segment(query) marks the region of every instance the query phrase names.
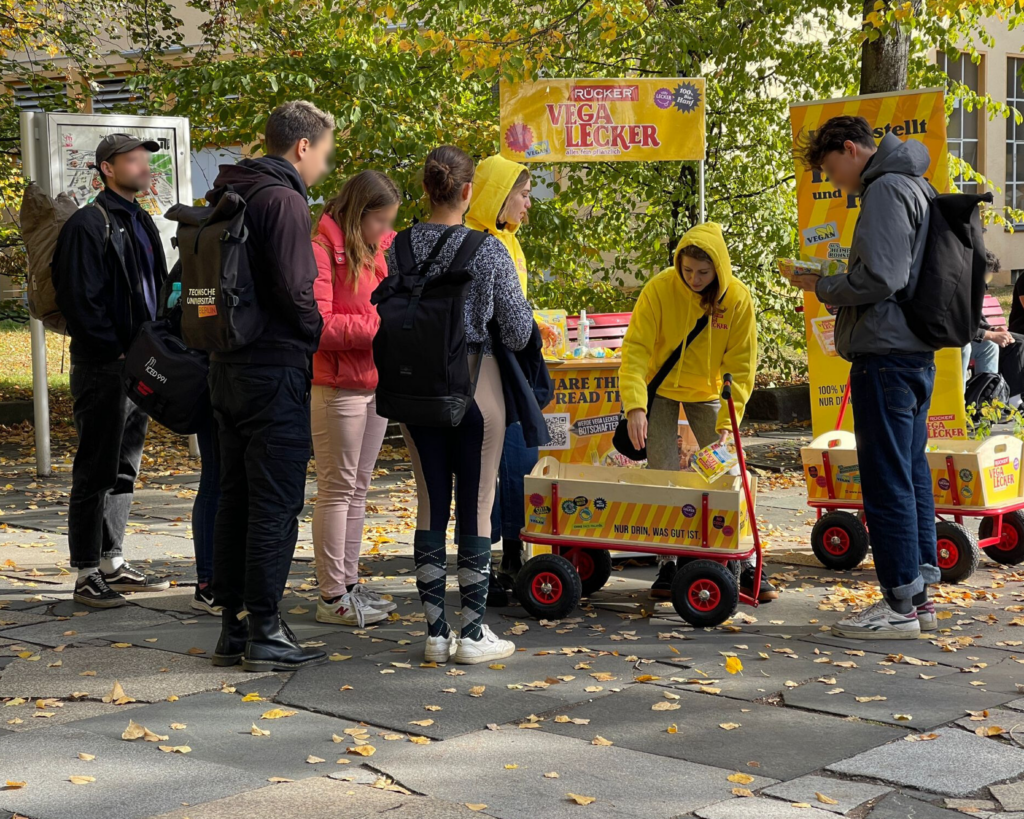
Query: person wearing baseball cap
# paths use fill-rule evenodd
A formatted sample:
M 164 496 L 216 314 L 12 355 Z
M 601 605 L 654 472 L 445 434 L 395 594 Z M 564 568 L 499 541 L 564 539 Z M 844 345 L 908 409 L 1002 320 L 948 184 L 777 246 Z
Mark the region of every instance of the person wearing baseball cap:
M 75 602 L 104 609 L 125 604 L 122 592 L 159 591 L 168 588 L 169 583 L 130 566 L 122 557 L 122 546 L 149 419 L 126 395 L 121 382 L 121 360 L 142 323 L 156 318 L 158 293 L 168 273 L 160 237 L 152 218 L 138 204 L 135 197 L 151 185 L 150 156 L 161 148 L 157 142 L 117 132 L 104 137 L 96 148 L 94 165 L 104 186 L 90 205 L 79 209 L 62 228 L 52 263 L 52 277 L 58 305 L 66 319 L 71 341 L 70 385 L 74 401 L 74 420 L 79 442 L 73 465 L 68 521 L 70 564 L 79 572 L 74 591 Z

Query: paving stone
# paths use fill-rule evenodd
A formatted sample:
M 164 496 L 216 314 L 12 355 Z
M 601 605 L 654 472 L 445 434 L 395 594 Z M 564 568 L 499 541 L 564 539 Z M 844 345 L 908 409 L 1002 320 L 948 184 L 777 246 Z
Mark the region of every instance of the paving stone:
M 775 785 L 763 790 L 765 794 L 791 802 L 808 803 L 819 809 L 840 814 L 845 814 L 865 803 L 878 798 L 890 792 L 890 788 L 870 783 L 855 782 L 812 775 Z M 822 804 L 817 798 L 818 792 L 837 801 L 837 805 Z
M 3 633 L 4 637 L 50 646 L 78 644 L 91 639 L 108 637 L 111 633 L 129 631 L 150 626 L 175 622 L 175 618 L 161 613 L 130 605 L 108 610 L 91 609 L 66 600 L 53 606 L 53 614 L 70 618 L 7 629 Z M 71 616 L 75 611 L 87 613 L 79 616 Z M 68 636 L 69 631 L 76 632 Z
M 1001 662 L 976 671 L 971 670 L 974 666 L 968 665 L 963 667 L 969 669 L 967 673 L 961 672 L 950 675 L 944 675 L 935 681 L 946 685 L 954 685 L 974 688 L 980 690 L 1005 693 L 1015 695 L 1019 693 L 1018 684 L 1024 684 L 1024 664 L 1019 663 L 1014 659 L 1006 659 Z
M 1019 712 L 1002 708 L 986 709 L 989 716 L 982 718 L 974 718 L 966 716 L 956 721 L 957 725 L 973 733 L 982 728 L 999 727 L 1008 732 L 1016 729 L 1017 734 L 1024 726 L 1024 715 Z
M 905 677 L 880 675 L 855 668 L 837 678 L 837 687 L 842 688 L 842 694 L 828 694 L 832 687 L 818 684 L 809 684 L 784 692 L 785 704 L 789 706 L 865 719 L 924 730 L 938 726 L 960 717 L 968 710 L 983 710 L 1000 704 L 1011 697 L 1007 694 L 962 688 L 958 686 L 939 685 L 941 677 L 931 680 L 911 680 Z M 871 697 L 886 696 L 884 701 L 857 702 L 855 697 Z M 897 720 L 895 715 L 910 715 L 913 719 L 908 722 Z
M 28 783 L 22 789 L 0 790 L 0 807 L 34 819 L 112 819 L 140 819 L 180 808 L 183 801 L 206 802 L 261 787 L 267 783 L 259 775 L 233 767 L 209 763 L 183 755 L 164 753 L 153 743 L 115 741 L 67 726 L 55 726 L 48 730 L 0 736 L 0 758 L 4 758 L 4 778 Z M 96 781 L 87 785 L 75 785 L 68 781 L 70 774 L 95 776 Z M 95 755 L 95 760 L 83 761 L 76 757 L 81 752 Z
M 189 757 L 248 770 L 264 778 L 278 776 L 296 779 L 322 775 L 329 772 L 357 767 L 365 758 L 346 751 L 356 744 L 343 731 L 358 727 L 355 721 L 345 721 L 297 709 L 292 717 L 261 720 L 261 714 L 281 707 L 271 702 L 243 702 L 242 697 L 217 692 L 149 705 L 125 715 L 107 715 L 79 722 L 76 727 L 118 741 L 130 718 L 157 733 L 169 736 L 168 744 L 192 747 Z M 386 759 L 390 751 L 405 740 L 384 740 L 382 735 L 392 733 L 379 728 L 367 727 L 374 749 L 373 761 Z M 269 737 L 251 736 L 252 724 L 271 733 Z M 311 755 L 322 758 L 325 762 L 310 764 L 305 761 Z M 333 734 L 343 737 L 346 741 L 338 744 L 332 741 Z M 175 730 L 170 728 L 172 723 L 184 724 L 187 728 Z M 338 759 L 350 760 L 339 766 Z
M 36 700 L 30 699 L 20 706 L 6 706 L 0 714 L 0 720 L 9 731 L 19 732 L 44 728 L 59 724 L 65 724 L 105 714 L 117 714 L 141 707 L 142 703 L 128 703 L 122 706 L 118 706 L 97 701 L 62 701 L 62 707 L 40 709 L 36 707 Z M 44 717 L 40 714 L 50 715 Z
M 601 747 L 535 730 L 530 731 L 504 727 L 498 731 L 477 732 L 425 747 L 407 745 L 399 748 L 377 767 L 406 787 L 457 803 L 487 803 L 486 814 L 507 819 L 537 816 L 546 819 L 579 818 L 583 809 L 565 797 L 568 792 L 594 797 L 596 801 L 585 808 L 587 817 L 673 817 L 728 798 L 734 785 L 726 777 L 732 772 L 616 747 Z M 773 781 L 758 777 L 748 788 L 763 787 Z M 545 772 L 558 772 L 556 780 L 543 777 Z
M 292 676 L 292 672 L 276 672 L 265 677 L 260 677 L 254 680 L 244 679 L 232 684 L 238 694 L 243 695 L 255 693 L 265 699 L 274 699 L 280 691 L 283 686 Z
M 163 592 L 140 594 L 135 595 L 132 599 L 133 604 L 141 607 L 158 611 L 170 612 L 172 611 L 202 617 L 215 617 L 206 612 L 192 609 L 190 605 L 194 595 L 194 586 L 183 586 L 174 586 Z
M 39 611 L 15 611 L 4 609 L 0 609 L 0 633 L 10 628 L 24 625 L 28 625 L 50 621 L 54 621 L 53 617 Z
M 964 814 L 945 809 L 913 798 L 905 794 L 894 793 L 887 796 L 876 805 L 868 815 L 869 819 L 963 819 Z M 1009 817 L 1001 816 L 1000 819 L 1009 819 Z
M 990 800 L 948 798 L 944 800 L 944 806 L 949 809 L 959 811 L 963 813 L 975 813 L 996 810 L 997 806 L 995 802 Z
M 0 677 L 0 696 L 47 697 L 70 697 L 73 692 L 88 692 L 91 698 L 99 699 L 109 694 L 115 680 L 120 681 L 127 695 L 139 701 L 159 701 L 172 694 L 180 696 L 221 688 L 224 684 L 240 680 L 250 680 L 268 673 L 251 674 L 242 670 L 241 665 L 224 668 L 213 667 L 207 659 L 138 648 L 113 648 L 79 647 L 60 652 L 44 651 L 39 661 L 18 660 L 10 664 Z M 51 668 L 47 664 L 60 659 L 61 667 Z M 82 676 L 83 671 L 96 671 L 96 676 Z
M 719 696 L 680 692 L 679 711 L 654 711 L 651 706 L 664 700 L 665 689 L 657 686 L 634 685 L 617 694 L 564 711 L 567 716 L 590 719 L 590 724 L 556 723 L 549 719 L 542 723 L 541 730 L 588 740 L 599 734 L 621 746 L 675 758 L 744 771 L 787 780 L 809 773 L 862 749 L 872 748 L 904 735 L 898 729 L 857 722 L 843 722 L 833 717 L 743 702 Z M 737 722 L 741 728 L 725 731 L 718 726 Z M 678 726 L 677 734 L 668 734 L 665 728 L 674 723 Z M 751 761 L 759 762 L 760 768 L 748 769 L 745 764 Z
M 1024 750 L 951 728 L 941 729 L 938 739 L 926 742 L 894 742 L 829 765 L 828 770 L 841 774 L 867 777 L 952 797 L 965 797 L 986 785 L 1015 777 L 1024 772 Z
M 992 785 L 989 789 L 994 797 L 998 800 L 1004 811 L 1024 811 L 1024 781 L 1001 785 Z
M 799 638 L 805 641 L 820 645 L 853 650 L 860 650 L 873 654 L 880 654 L 884 656 L 894 653 L 900 653 L 928 661 L 934 661 L 941 665 L 953 667 L 969 666 L 976 662 L 984 662 L 992 666 L 1007 659 L 1005 651 L 990 648 L 974 646 L 961 647 L 951 651 L 943 647 L 954 648 L 946 636 L 933 634 L 927 634 L 916 640 L 854 640 L 832 636 L 830 632 L 816 632 Z
M 831 815 L 817 807 L 805 808 L 797 808 L 789 804 L 769 799 L 753 798 L 744 798 L 721 803 L 696 810 L 695 815 L 704 819 L 825 819 Z

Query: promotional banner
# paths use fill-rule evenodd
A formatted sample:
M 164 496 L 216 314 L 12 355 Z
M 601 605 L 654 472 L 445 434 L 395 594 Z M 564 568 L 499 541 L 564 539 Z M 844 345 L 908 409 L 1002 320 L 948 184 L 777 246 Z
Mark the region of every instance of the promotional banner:
M 862 116 L 871 124 L 877 141 L 890 132 L 902 139 L 915 139 L 925 144 L 932 161 L 925 176 L 939 192 L 948 192 L 949 180 L 945 125 L 944 89 L 938 88 L 792 104 L 790 108 L 794 148 L 803 134 L 809 134 L 830 118 L 841 115 Z M 795 175 L 801 257 L 846 260 L 860 208 L 859 198 L 854 192 L 839 190 L 819 171 L 807 170 L 797 161 Z M 810 293 L 804 293 L 804 317 L 807 342 L 813 432 L 816 437 L 835 428 L 851 365 L 838 356 L 834 343 L 835 315 Z M 929 437 L 963 439 L 967 437 L 960 349 L 945 349 L 936 354 L 937 373 L 929 417 Z M 843 429 L 852 430 L 852 409 L 844 415 Z
M 627 79 L 556 79 L 534 82 L 500 84 L 501 155 L 518 162 L 627 161 L 666 161 L 705 159 L 705 82 L 703 78 L 631 78 Z

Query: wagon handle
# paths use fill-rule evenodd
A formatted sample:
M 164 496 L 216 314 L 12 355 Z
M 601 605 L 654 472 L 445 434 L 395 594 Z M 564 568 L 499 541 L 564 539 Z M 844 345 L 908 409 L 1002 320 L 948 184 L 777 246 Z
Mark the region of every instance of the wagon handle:
M 838 432 L 842 427 L 844 416 L 850 400 L 851 382 L 849 376 L 845 386 L 835 428 Z
M 757 607 L 763 567 L 761 545 L 744 453 L 732 393 L 732 374 L 724 374 L 722 378 L 723 382 L 722 397 L 727 403 L 730 417 L 731 429 L 735 443 L 741 479 L 755 547 L 755 573 L 751 605 Z

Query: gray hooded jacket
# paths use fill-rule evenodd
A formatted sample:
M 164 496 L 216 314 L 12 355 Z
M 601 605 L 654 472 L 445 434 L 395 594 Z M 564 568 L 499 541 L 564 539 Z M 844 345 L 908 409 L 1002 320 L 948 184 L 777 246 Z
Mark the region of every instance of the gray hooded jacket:
M 923 144 L 915 140 L 904 141 L 888 132 L 880 142 L 877 153 L 862 174 L 860 212 L 851 243 L 848 274 L 820 279 L 815 293 L 822 303 L 840 308 L 836 322 L 835 341 L 838 354 L 848 361 L 859 355 L 884 355 L 900 352 L 921 352 L 934 350 L 910 331 L 895 295 L 906 288 L 912 294 L 921 269 L 927 232 L 928 206 L 936 191 L 922 178 L 931 160 Z

